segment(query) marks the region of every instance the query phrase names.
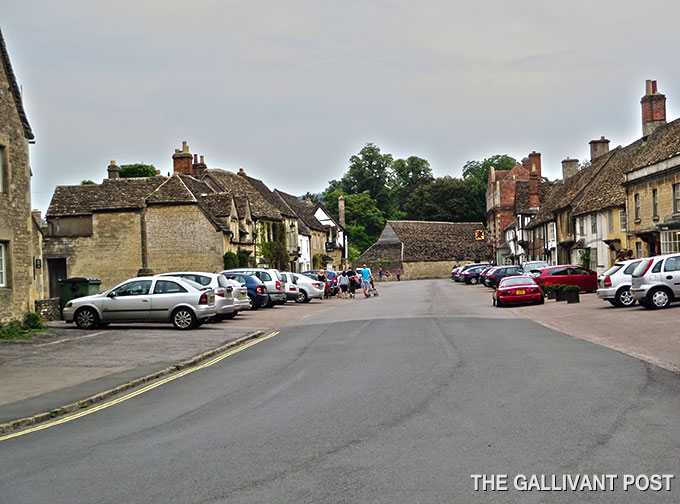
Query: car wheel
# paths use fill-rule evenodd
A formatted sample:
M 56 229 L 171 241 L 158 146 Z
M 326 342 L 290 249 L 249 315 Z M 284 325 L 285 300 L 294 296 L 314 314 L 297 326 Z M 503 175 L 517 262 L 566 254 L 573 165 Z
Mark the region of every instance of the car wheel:
M 539 304 L 540 305 L 545 303 L 545 301 L 544 296 L 541 296 L 539 300 L 538 299 L 537 304 Z
M 258 306 L 256 302 L 251 295 L 250 297 L 249 295 L 249 309 L 252 310 L 257 310 L 258 308 Z
M 297 297 L 296 302 L 301 303 L 305 303 L 309 302 L 309 298 L 305 290 L 300 290 L 298 298 Z
M 237 315 L 238 311 L 233 311 L 235 312 L 232 312 L 223 316 L 224 319 L 232 319 Z
M 197 320 L 195 315 L 190 309 L 181 307 L 175 310 L 172 314 L 172 322 L 175 328 L 182 330 L 192 329 L 191 328 L 197 325 Z
M 78 310 L 75 314 L 74 319 L 76 324 L 78 328 L 83 329 L 93 329 L 99 326 L 99 317 L 97 313 L 93 308 L 86 307 Z
M 651 308 L 660 309 L 668 307 L 671 301 L 671 297 L 665 289 L 661 288 L 658 288 L 651 291 L 648 295 L 648 302 Z
M 503 306 L 502 302 L 498 299 L 496 298 L 495 306 L 497 307 L 501 307 Z
M 629 307 L 634 305 L 636 301 L 629 288 L 624 287 L 618 290 L 616 294 L 615 300 L 617 305 L 624 307 Z
M 607 300 L 612 306 L 616 307 L 621 306 L 615 301 L 617 300 L 611 299 L 607 299 Z
M 274 302 L 270 296 L 269 295 L 268 300 L 265 306 L 268 308 L 273 308 L 276 303 Z
M 478 279 L 474 277 L 472 277 L 469 282 L 472 285 L 476 285 L 478 283 Z

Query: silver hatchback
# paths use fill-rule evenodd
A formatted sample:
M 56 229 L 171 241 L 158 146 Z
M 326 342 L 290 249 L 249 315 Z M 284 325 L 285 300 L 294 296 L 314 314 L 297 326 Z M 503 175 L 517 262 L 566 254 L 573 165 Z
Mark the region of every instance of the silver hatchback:
M 672 301 L 680 298 L 680 254 L 676 253 L 657 256 L 641 260 L 633 272 L 631 292 L 637 301 L 647 308 L 667 308 Z
M 214 319 L 217 322 L 227 319 L 233 318 L 237 315 L 239 308 L 234 299 L 234 288 L 225 276 L 217 273 L 197 272 L 173 272 L 156 275 L 158 276 L 173 276 L 193 281 L 205 287 L 210 287 L 215 293 L 215 306 L 217 314 Z
M 232 272 L 245 274 L 257 277 L 264 283 L 267 289 L 268 301 L 267 306 L 271 307 L 277 304 L 284 304 L 287 300 L 285 283 L 279 271 L 273 268 L 239 268 L 221 272 L 224 274 L 228 274 Z
M 637 265 L 643 260 L 637 259 L 618 262 L 598 277 L 598 284 L 597 295 L 602 299 L 617 307 L 627 307 L 632 306 L 637 302 L 630 291 L 632 280 L 631 276 Z
M 209 317 L 216 315 L 214 290 L 191 281 L 176 277 L 137 277 L 126 281 L 102 293 L 75 299 L 68 302 L 61 313 L 66 322 L 75 322 L 80 329 L 91 329 L 111 323 L 126 322 L 170 322 L 178 329 L 186 330 L 198 326 Z

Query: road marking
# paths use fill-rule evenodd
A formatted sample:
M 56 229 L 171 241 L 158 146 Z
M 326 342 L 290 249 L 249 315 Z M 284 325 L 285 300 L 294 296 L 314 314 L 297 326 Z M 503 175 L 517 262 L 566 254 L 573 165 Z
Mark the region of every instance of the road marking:
M 72 341 L 76 341 L 82 339 L 94 337 L 98 335 L 103 334 L 108 331 L 100 331 L 100 332 L 72 338 L 67 338 L 47 343 L 35 345 L 35 347 L 41 347 L 53 345 L 64 342 Z
M 275 331 L 266 336 L 252 341 L 198 366 L 186 369 L 170 376 L 153 383 L 119 398 L 72 415 L 22 431 L 0 437 L 0 442 L 17 437 L 42 430 L 68 422 L 88 415 L 110 407 L 128 400 L 174 380 L 182 377 L 194 372 L 211 366 L 230 356 L 240 352 L 261 342 L 271 338 L 279 334 L 279 331 Z

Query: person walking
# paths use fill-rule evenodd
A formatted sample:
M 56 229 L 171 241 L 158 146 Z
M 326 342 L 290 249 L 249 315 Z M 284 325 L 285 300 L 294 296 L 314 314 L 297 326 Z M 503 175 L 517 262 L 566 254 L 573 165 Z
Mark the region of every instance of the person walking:
M 350 269 L 346 271 L 347 276 L 349 280 L 348 291 L 349 289 L 349 297 L 354 299 L 355 295 L 356 285 L 357 279 L 357 275 L 355 271 L 353 270 L 351 266 L 350 265 Z
M 383 276 L 383 272 L 382 267 L 379 267 L 378 275 L 379 277 L 379 281 L 382 281 Z
M 396 276 L 398 281 L 400 281 L 400 276 L 401 278 L 402 271 L 401 267 L 398 267 L 396 270 Z
M 371 283 L 372 277 L 371 270 L 363 263 L 361 272 L 362 286 L 363 293 L 366 298 L 370 297 L 369 295 L 369 291 L 371 287 Z
M 349 282 L 349 278 L 347 275 L 346 271 L 342 271 L 341 275 L 338 278 L 338 284 L 340 291 L 339 297 L 343 299 L 347 299 L 348 295 Z

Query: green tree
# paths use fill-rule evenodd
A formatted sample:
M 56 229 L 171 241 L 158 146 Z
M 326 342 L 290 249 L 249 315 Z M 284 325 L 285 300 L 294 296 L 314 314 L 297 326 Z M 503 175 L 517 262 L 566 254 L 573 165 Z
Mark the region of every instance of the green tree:
M 480 187 L 476 180 L 464 180 L 448 177 L 436 178 L 432 183 L 418 187 L 408 197 L 404 205 L 409 220 L 467 222 L 485 220 L 485 208 L 480 206 L 480 201 L 484 202 L 484 193 L 480 194 Z
M 346 227 L 349 243 L 362 253 L 376 241 L 383 229 L 386 221 L 385 215 L 378 207 L 377 203 L 370 195 L 368 191 L 357 194 L 343 194 L 339 189 L 328 193 L 324 193 L 324 206 L 337 217 L 338 210 L 337 201 L 339 196 L 343 195 L 345 199 L 345 205 Z
M 490 168 L 492 166 L 497 170 L 510 170 L 518 163 L 515 159 L 505 154 L 501 155 L 495 155 L 485 159 L 482 161 L 469 161 L 464 164 L 462 173 L 464 181 L 465 180 L 473 179 L 483 183 L 485 187 L 487 185 Z
M 97 184 L 93 181 L 88 179 L 81 181 L 81 185 L 95 185 Z
M 277 269 L 285 271 L 289 270 L 290 261 L 286 245 L 285 225 L 281 222 L 272 224 L 272 236 L 270 241 L 266 241 L 261 244 L 261 255 L 264 257 L 268 264 Z
M 390 190 L 391 188 L 399 210 L 403 210 L 403 206 L 408 195 L 419 186 L 427 184 L 434 180 L 433 173 L 428 161 L 416 156 L 411 156 L 405 160 L 403 159 L 398 159 L 393 162 L 391 166 L 392 173 Z M 399 218 L 393 215 L 392 218 Z
M 223 257 L 223 263 L 225 269 L 233 269 L 239 267 L 239 262 L 237 254 L 230 252 L 226 252 Z
M 119 174 L 121 178 L 146 177 L 151 177 L 156 175 L 156 170 L 154 166 L 145 164 L 137 163 L 139 164 L 135 164 L 121 165 L 119 168 Z

